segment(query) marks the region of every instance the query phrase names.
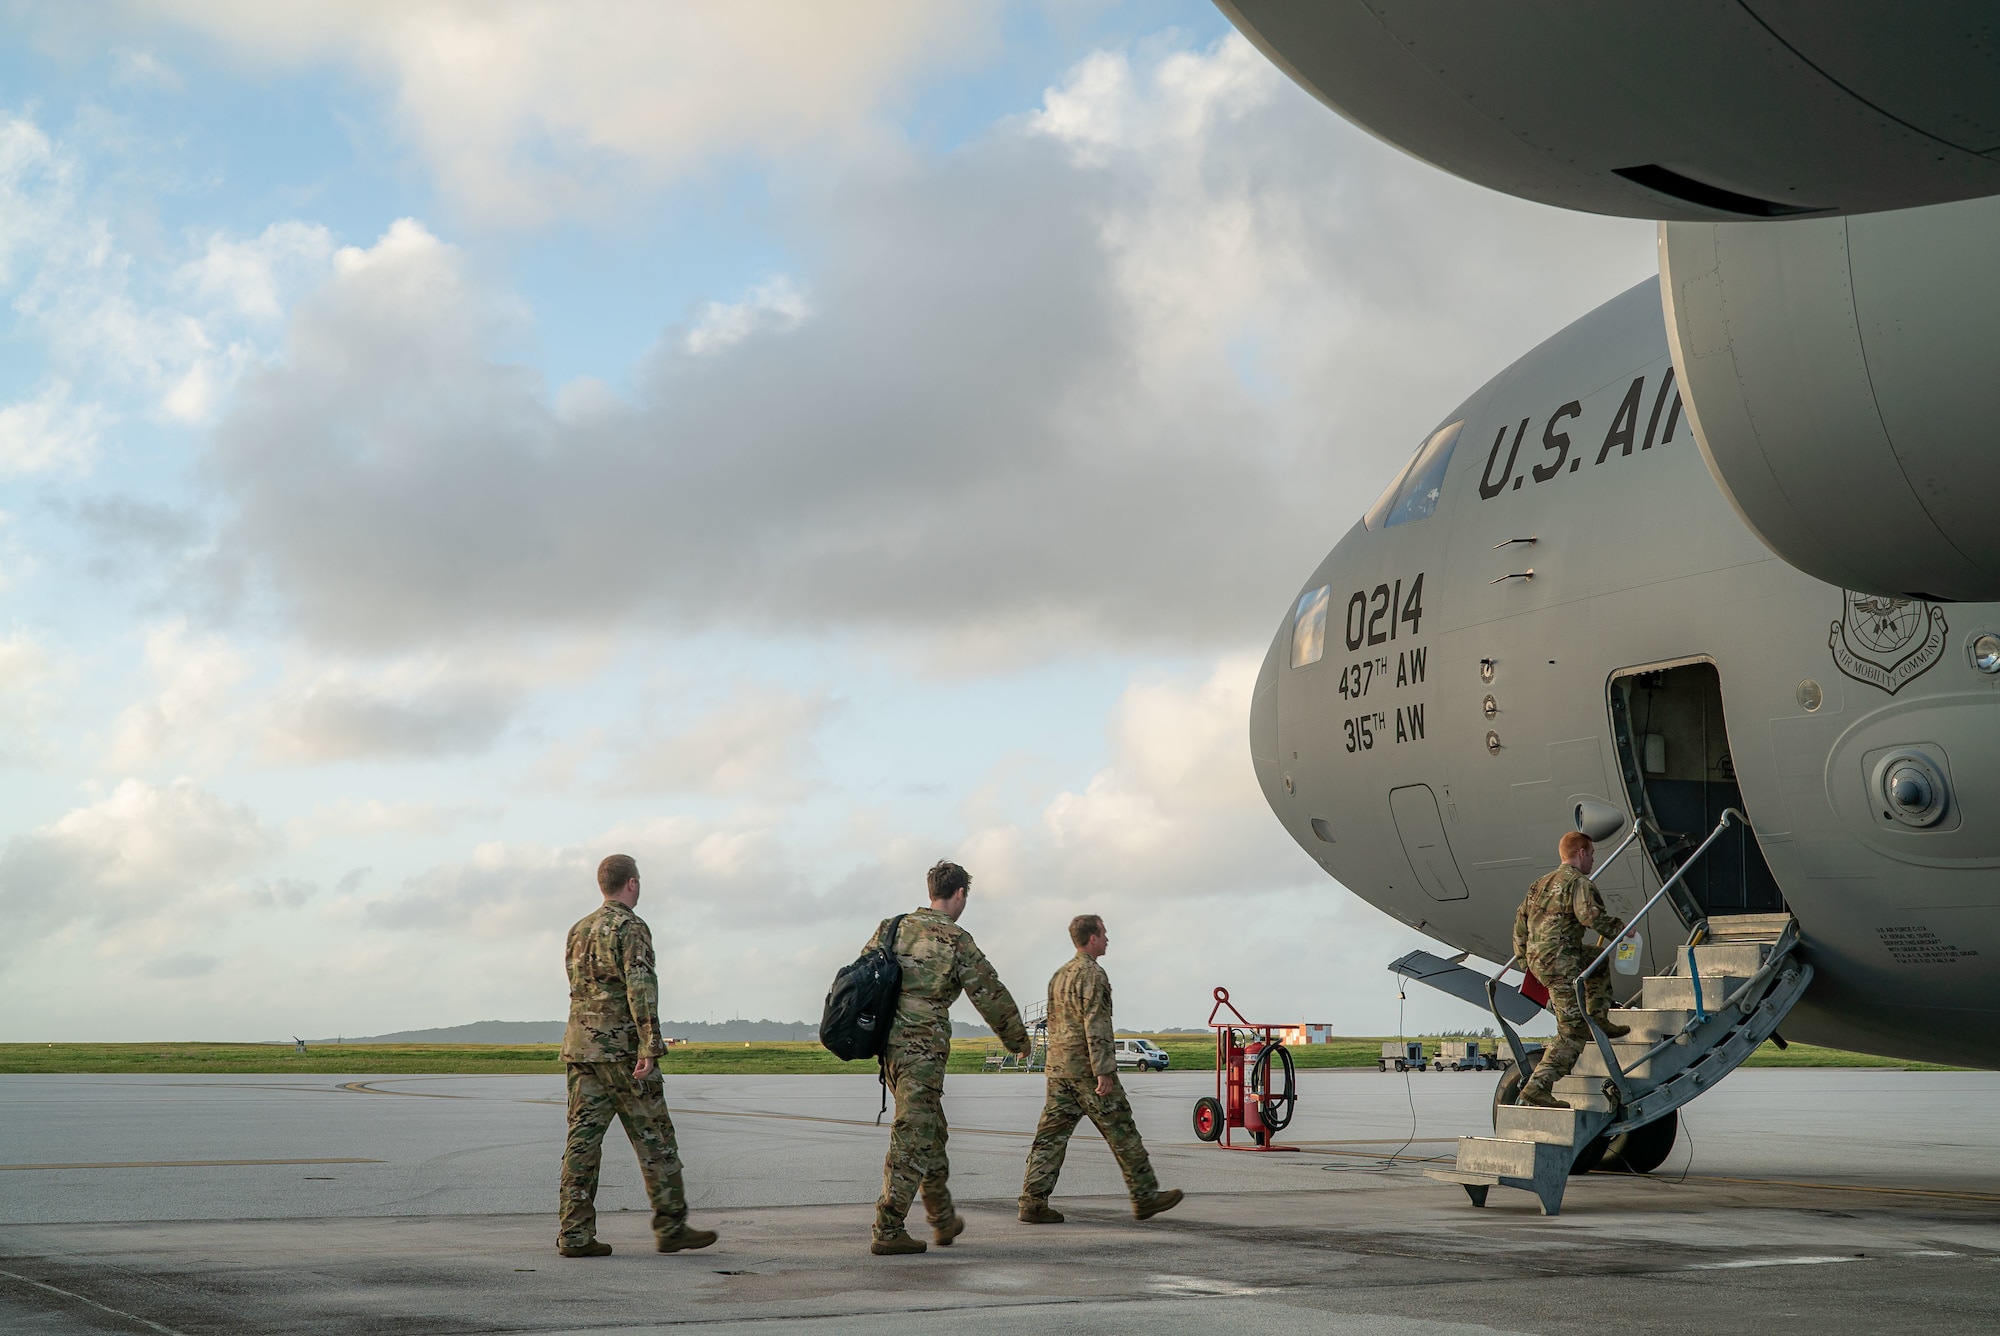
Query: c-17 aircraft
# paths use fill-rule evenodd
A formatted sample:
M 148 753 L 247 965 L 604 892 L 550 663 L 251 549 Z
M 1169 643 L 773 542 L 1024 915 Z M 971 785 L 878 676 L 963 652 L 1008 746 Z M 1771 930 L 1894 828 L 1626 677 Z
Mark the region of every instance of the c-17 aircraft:
M 1771 1036 L 1907 1058 L 1989 1067 L 2000 1004 L 2000 275 L 2000 57 L 1986 5 L 1733 0 L 1667 5 L 1402 3 L 1397 0 L 1219 0 L 1234 24 L 1308 91 L 1374 135 L 1466 179 L 1543 203 L 1659 221 L 1661 276 L 1618 295 L 1515 362 L 1450 410 L 1290 600 L 1256 683 L 1249 736 L 1258 781 L 1284 828 L 1328 873 L 1365 900 L 1460 952 L 1511 963 L 1515 909 L 1573 826 L 1631 845 L 1595 878 L 1614 914 L 1642 920 L 1639 958 L 1609 972 L 1634 1032 L 1615 1045 L 1602 1033 L 1557 1093 L 1571 1110 L 1513 1107 L 1503 1080 L 1492 1138 L 1466 1138 L 1452 1172 L 1477 1205 L 1492 1185 L 1530 1188 L 1553 1213 L 1566 1178 L 1608 1154 L 1645 1173 L 1673 1146 L 1678 1111 Z M 1495 1016 L 1531 1016 L 1509 986 L 1494 986 Z

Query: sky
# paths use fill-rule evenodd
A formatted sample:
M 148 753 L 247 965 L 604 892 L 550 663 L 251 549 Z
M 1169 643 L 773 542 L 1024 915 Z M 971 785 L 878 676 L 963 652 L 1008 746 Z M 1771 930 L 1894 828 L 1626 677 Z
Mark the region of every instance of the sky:
M 1268 813 L 1250 768 L 1245 729 L 1254 670 L 1300 583 L 1446 411 L 1537 342 L 1656 269 L 1651 225 L 1554 211 L 1465 185 L 1370 138 L 1296 88 L 1203 3 L 651 3 L 132 0 L 0 8 L 0 1040 L 255 1040 L 563 1016 L 563 934 L 598 902 L 594 866 L 613 851 L 639 858 L 668 1019 L 816 1019 L 827 984 L 885 916 L 921 904 L 923 869 L 948 856 L 974 873 L 967 926 L 1020 1000 L 1040 998 L 1077 912 L 1107 917 L 1120 1028 L 1199 1026 L 1220 983 L 1253 1015 L 1371 1034 L 1479 1026 L 1479 1012 L 1437 994 L 1400 1001 L 1387 962 L 1427 941 L 1330 882 Z

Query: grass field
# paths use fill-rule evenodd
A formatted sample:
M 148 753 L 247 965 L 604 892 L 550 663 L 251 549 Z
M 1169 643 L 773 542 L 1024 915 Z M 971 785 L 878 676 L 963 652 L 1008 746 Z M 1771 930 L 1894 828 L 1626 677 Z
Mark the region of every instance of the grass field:
M 179 1043 L 144 1044 L 0 1044 L 0 1073 L 331 1074 L 560 1073 L 556 1045 L 317 1045 L 301 1056 L 285 1045 Z M 676 1045 L 664 1064 L 668 1074 L 728 1074 L 867 1073 L 868 1063 L 842 1063 L 813 1042 Z M 1748 1066 L 1906 1068 L 1914 1071 L 1954 1069 L 1796 1044 L 1781 1053 L 1767 1044 L 1747 1061 Z M 1298 1068 L 1374 1068 L 1383 1038 L 1339 1038 L 1330 1043 L 1292 1049 Z M 1147 1036 L 1170 1054 L 1173 1071 L 1212 1069 L 1213 1041 L 1206 1035 L 1162 1034 Z M 979 1071 L 992 1040 L 965 1040 L 955 1043 L 949 1071 Z M 1435 1052 L 1435 1041 L 1426 1041 L 1427 1051 Z

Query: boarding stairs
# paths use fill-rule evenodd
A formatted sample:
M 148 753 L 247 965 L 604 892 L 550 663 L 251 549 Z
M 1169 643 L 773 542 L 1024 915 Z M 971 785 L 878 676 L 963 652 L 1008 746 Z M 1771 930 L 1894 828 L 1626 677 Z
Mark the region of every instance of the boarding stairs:
M 1660 1120 L 1717 1084 L 1775 1032 L 1812 981 L 1813 969 L 1798 956 L 1799 926 L 1789 913 L 1712 916 L 1696 920 L 1670 974 L 1645 978 L 1639 1006 L 1610 1010 L 1612 1022 L 1630 1027 L 1628 1036 L 1613 1042 L 1591 1021 L 1592 1042 L 1569 1075 L 1556 1082 L 1553 1095 L 1572 1107 L 1561 1109 L 1505 1104 L 1496 1107 L 1493 1137 L 1460 1137 L 1455 1168 L 1424 1171 L 1433 1179 L 1461 1184 L 1475 1206 L 1483 1206 L 1492 1186 L 1522 1189 L 1536 1194 L 1545 1215 L 1558 1215 L 1568 1179 L 1581 1158 L 1602 1142 Z M 1636 925 L 1739 813 L 1729 811 L 1710 837 L 1631 921 Z M 1533 1058 L 1496 1005 L 1495 1014 L 1522 1076 L 1532 1070 Z M 1616 944 L 1608 945 L 1578 983 L 1606 965 Z

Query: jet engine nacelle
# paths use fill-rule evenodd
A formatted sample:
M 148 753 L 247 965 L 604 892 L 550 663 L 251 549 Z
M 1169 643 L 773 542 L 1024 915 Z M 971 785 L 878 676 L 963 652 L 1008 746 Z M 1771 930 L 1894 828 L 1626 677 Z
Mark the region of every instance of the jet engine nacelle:
M 2000 600 L 2000 531 L 1993 505 L 2000 492 L 2000 381 L 1991 360 L 2000 342 L 2000 200 L 1984 199 L 1902 211 L 1777 223 L 1664 223 L 1661 227 L 1661 282 L 1676 373 L 1709 468 L 1752 531 L 1786 562 L 1828 583 L 1876 595 L 1967 601 Z
M 1881 0 L 1685 0 L 1648 4 L 1550 0 L 1530 6 L 1464 0 L 1216 0 L 1235 25 L 1308 91 L 1369 132 L 1459 177 L 1523 198 L 1575 210 L 1650 219 L 1707 220 L 1900 209 L 2000 193 L 2000 45 L 1992 41 L 1992 7 L 1974 0 L 1885 5 Z

